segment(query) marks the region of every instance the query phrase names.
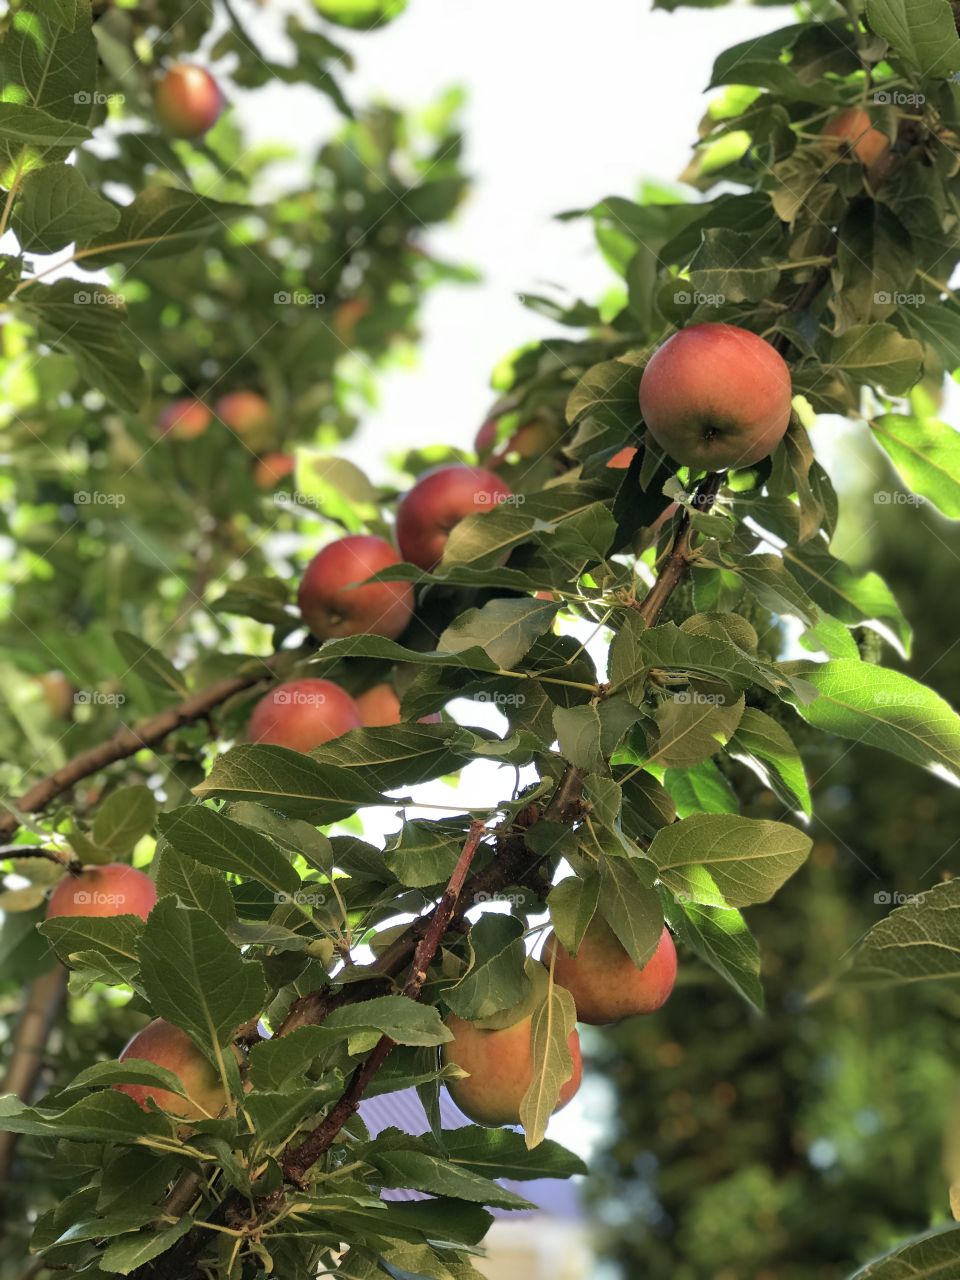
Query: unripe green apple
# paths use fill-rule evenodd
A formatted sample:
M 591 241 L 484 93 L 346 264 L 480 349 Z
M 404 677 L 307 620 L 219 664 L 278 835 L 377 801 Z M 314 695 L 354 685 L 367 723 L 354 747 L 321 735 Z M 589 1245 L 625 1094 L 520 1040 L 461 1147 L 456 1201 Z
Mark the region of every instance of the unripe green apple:
M 488 513 L 512 495 L 512 491 L 492 472 L 484 468 L 455 464 L 440 467 L 425 473 L 400 501 L 397 509 L 396 530 L 399 548 L 404 559 L 424 569 L 433 569 L 442 558 L 450 531 L 468 515 Z
M 531 1040 L 531 1014 L 505 1029 L 487 1030 L 451 1014 L 445 1021 L 455 1039 L 444 1044 L 442 1050 L 444 1064 L 453 1064 L 470 1073 L 466 1078 L 447 1081 L 448 1091 L 456 1104 L 468 1117 L 488 1127 L 520 1123 L 520 1104 L 533 1079 L 533 1062 Z M 572 1076 L 562 1086 L 555 1111 L 566 1105 L 579 1089 L 582 1076 L 582 1059 L 578 1032 L 574 1029 L 567 1039 L 573 1062 Z
M 205 69 L 189 64 L 174 64 L 157 82 L 154 91 L 154 105 L 158 121 L 166 133 L 179 138 L 194 138 L 205 134 L 219 118 L 224 105 L 224 98 L 216 81 Z
M 87 867 L 79 875 L 67 874 L 54 888 L 47 904 L 46 917 L 99 917 L 129 914 L 146 919 L 157 900 L 157 891 L 154 881 L 144 873 L 125 864 L 110 863 L 104 865 Z
M 876 163 L 890 148 L 890 141 L 884 133 L 874 127 L 868 113 L 861 108 L 853 107 L 844 110 L 829 118 L 821 132 L 823 137 L 848 146 L 863 166 L 869 167 Z
M 270 743 L 304 753 L 353 729 L 362 727 L 362 720 L 356 703 L 341 687 L 326 679 L 301 678 L 278 685 L 264 696 L 255 706 L 248 725 L 248 737 L 251 742 Z
M 382 538 L 364 535 L 349 535 L 333 542 L 319 552 L 308 566 L 299 585 L 298 602 L 302 617 L 315 637 L 322 640 L 368 633 L 395 640 L 405 630 L 413 613 L 414 593 L 412 585 L 406 582 L 385 582 L 362 585 L 369 577 L 400 562 L 400 558 L 392 546 Z
M 118 1084 L 113 1087 L 133 1098 L 142 1109 L 148 1110 L 147 1102 L 151 1100 L 164 1111 L 183 1119 L 196 1120 L 216 1117 L 228 1103 L 229 1099 L 217 1070 L 183 1030 L 161 1018 L 156 1018 L 133 1037 L 119 1054 L 119 1061 L 143 1060 L 165 1068 L 178 1077 L 189 1095 L 188 1099 L 154 1085 Z M 232 1045 L 230 1049 L 239 1063 L 242 1055 Z
M 679 331 L 658 348 L 643 371 L 639 393 L 640 412 L 651 435 L 673 461 L 696 470 L 716 471 L 751 466 L 771 454 L 785 434 L 791 417 L 792 381 L 784 359 L 769 343 L 750 331 L 724 323 L 702 323 Z
M 554 980 L 572 994 L 576 1005 L 578 1020 L 594 1026 L 617 1022 L 634 1015 L 651 1013 L 663 1005 L 673 989 L 677 970 L 676 948 L 669 930 L 664 927 L 657 947 L 649 961 L 642 967 L 637 967 L 605 921 L 596 916 L 588 927 L 575 957 L 570 956 L 551 931 L 543 947 L 542 962 L 548 967 L 553 956 Z
M 157 420 L 157 427 L 161 434 L 169 435 L 177 439 L 191 439 L 202 435 L 209 426 L 212 416 L 210 410 L 200 401 L 191 397 L 183 397 L 170 402 L 159 414 Z

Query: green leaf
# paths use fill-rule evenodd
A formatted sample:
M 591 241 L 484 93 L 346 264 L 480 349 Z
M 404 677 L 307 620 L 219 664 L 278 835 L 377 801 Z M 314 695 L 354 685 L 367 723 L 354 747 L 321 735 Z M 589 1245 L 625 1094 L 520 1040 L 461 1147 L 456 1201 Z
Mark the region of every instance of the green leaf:
M 894 395 L 905 395 L 920 378 L 923 367 L 923 347 L 917 340 L 904 337 L 893 325 L 886 323 L 853 325 L 837 337 L 827 337 L 821 345 L 825 366 L 849 375 L 862 384 L 881 387 Z
M 13 1095 L 0 1096 L 0 1131 L 46 1137 L 104 1143 L 111 1143 L 125 1140 L 134 1141 L 145 1136 L 170 1138 L 174 1130 L 174 1121 L 158 1112 L 145 1112 L 129 1095 L 113 1090 L 105 1090 L 84 1098 L 62 1111 L 28 1107 Z
M 404 824 L 397 841 L 391 841 L 384 853 L 385 865 L 401 884 L 416 887 L 425 887 L 446 883 L 457 864 L 463 843 L 463 833 L 446 824 L 421 820 L 414 820 Z
M 638 399 L 642 365 L 616 360 L 611 360 L 592 366 L 580 379 L 569 396 L 566 407 L 567 419 L 574 424 L 588 416 L 621 432 L 623 441 L 628 442 L 638 434 L 641 424 Z
M 915 895 L 870 929 L 857 948 L 850 968 L 840 977 L 844 983 L 862 985 L 899 985 L 931 980 L 955 982 L 960 976 L 960 880 L 952 880 Z M 881 891 L 873 896 L 879 905 L 888 904 L 893 896 L 887 891 Z
M 116 631 L 113 638 L 120 655 L 137 676 L 152 685 L 171 690 L 182 696 L 186 695 L 187 689 L 183 676 L 164 655 L 137 636 L 123 631 Z
M 139 1234 L 134 1239 L 113 1241 L 102 1254 L 99 1261 L 100 1270 L 112 1274 L 128 1275 L 146 1263 L 166 1252 L 192 1228 L 193 1221 L 192 1217 L 186 1216 L 175 1224 Z
M 532 1150 L 544 1140 L 546 1127 L 557 1103 L 561 1088 L 573 1075 L 573 1061 L 568 1041 L 576 1026 L 576 1008 L 572 995 L 557 983 L 549 982 L 544 998 L 532 1015 L 530 1035 L 533 1073 L 531 1083 L 520 1103 L 520 1118 L 524 1129 L 526 1145 Z
M 793 704 L 804 719 L 817 728 L 879 748 L 936 772 L 960 780 L 960 716 L 936 693 L 902 673 L 851 660 L 837 660 L 801 669 L 801 675 L 818 691 L 819 697 L 805 705 Z
M 867 0 L 866 11 L 870 27 L 893 46 L 893 50 L 923 75 L 933 78 L 947 79 L 960 68 L 960 44 L 950 6 L 943 0 Z
M 449 1160 L 479 1175 L 521 1181 L 546 1177 L 568 1177 L 587 1172 L 581 1159 L 552 1140 L 545 1140 L 534 1150 L 528 1148 L 521 1135 L 511 1130 L 468 1125 L 443 1132 L 443 1148 Z
M 61 961 L 69 967 L 77 966 L 82 955 L 84 965 L 88 967 L 93 957 L 97 957 L 107 972 L 124 976 L 123 981 L 133 980 L 139 969 L 137 946 L 144 930 L 144 923 L 140 917 L 131 914 L 111 917 L 54 917 L 41 923 L 39 928 L 44 937 L 48 938 Z
M 758 683 L 771 692 L 779 693 L 785 682 L 770 665 L 748 654 L 731 642 L 726 642 L 709 635 L 697 635 L 680 629 L 671 622 L 643 632 L 636 641 L 645 665 L 701 672 L 718 678 L 738 692 Z
M 44 148 L 70 149 L 91 136 L 87 125 L 96 81 L 97 54 L 89 17 L 71 29 L 25 8 L 13 15 L 10 29 L 6 30 L 0 48 L 0 80 L 4 100 L 0 105 L 0 136 L 9 155 L 23 143 Z
M 18 295 L 18 305 L 37 326 L 42 338 L 74 360 L 84 378 L 120 407 L 135 411 L 140 409 L 146 397 L 146 382 L 139 360 L 139 349 L 133 342 L 123 309 L 98 286 L 83 281 L 63 279 L 49 286 L 35 285 Z
M 185 906 L 197 908 L 210 916 L 225 929 L 236 922 L 236 910 L 230 889 L 223 875 L 175 849 L 161 839 L 155 860 L 157 892 L 159 897 L 176 896 Z
M 268 838 L 201 805 L 190 805 L 162 815 L 159 824 L 162 835 L 173 848 L 206 866 L 256 880 L 272 891 L 278 901 L 286 901 L 301 888 L 301 878 L 279 848 Z
M 344 27 L 371 30 L 385 25 L 403 13 L 409 0 L 313 0 L 313 5 L 323 17 Z
M 92 832 L 93 841 L 99 848 L 107 850 L 114 854 L 125 854 L 130 852 L 142 837 L 152 830 L 156 817 L 156 801 L 150 789 L 144 785 L 132 785 L 120 789 L 110 794 L 100 805 L 97 811 Z
M 960 432 L 936 419 L 922 419 L 902 414 L 887 414 L 872 420 L 870 424 L 874 440 L 886 451 L 904 482 L 910 490 L 933 503 L 942 513 L 952 519 L 960 519 Z M 874 494 L 874 502 L 891 501 L 891 494 Z
M 760 252 L 755 236 L 723 228 L 706 228 L 702 233 L 702 240 L 689 266 L 691 282 L 696 293 L 716 297 L 732 303 L 755 302 L 769 298 L 776 288 L 781 274 L 772 258 Z
M 678 899 L 706 906 L 741 907 L 768 901 L 781 886 L 806 860 L 812 845 L 809 837 L 791 826 L 766 820 L 755 820 L 727 814 L 695 814 L 657 832 L 647 853 L 658 869 L 661 880 Z
M 561 753 L 569 762 L 585 772 L 591 772 L 602 765 L 601 740 L 601 722 L 597 705 L 587 704 L 568 708 L 556 707 L 553 712 L 553 721 Z
M 196 244 L 216 234 L 227 236 L 229 220 L 252 211 L 241 205 L 215 201 L 183 190 L 166 186 L 151 186 L 140 192 L 129 206 L 116 210 L 117 219 L 109 234 L 94 237 L 84 242 L 84 264 L 95 268 L 114 263 L 137 264 L 146 259 L 184 253 Z
M 57 252 L 70 244 L 98 231 L 113 228 L 119 219 L 115 207 L 90 189 L 82 176 L 74 166 L 53 165 L 31 172 L 24 180 L 15 206 L 11 224 L 24 252 L 46 254 Z
M 376 1168 L 385 1187 L 419 1190 L 435 1195 L 450 1196 L 470 1202 L 511 1209 L 534 1208 L 528 1201 L 494 1182 L 478 1175 L 465 1168 L 458 1168 L 446 1160 L 423 1151 L 413 1150 L 384 1150 L 374 1147 L 367 1152 L 366 1160 Z
M 570 955 L 575 956 L 588 926 L 596 911 L 599 899 L 600 877 L 597 873 L 590 873 L 584 880 L 574 875 L 562 880 L 549 891 L 547 903 L 553 928 L 562 946 Z
M 763 990 L 759 978 L 761 963 L 758 947 L 741 913 L 734 909 L 705 906 L 689 901 L 677 902 L 664 894 L 666 919 L 679 940 L 723 977 L 748 1003 L 761 1011 L 764 1004 Z
M 728 701 L 721 695 L 704 695 L 692 689 L 663 699 L 657 708 L 656 717 L 658 732 L 656 739 L 650 743 L 647 764 L 683 768 L 698 765 L 718 752 L 729 740 L 736 729 L 744 710 L 744 697 Z
M 908 655 L 912 638 L 912 631 L 889 587 L 876 572 L 860 573 L 832 556 L 821 541 L 812 541 L 799 548 L 785 547 L 782 553 L 793 574 L 817 605 L 839 621 L 852 625 L 876 621 L 887 629 L 898 641 Z
M 444 991 L 444 1001 L 457 1016 L 472 1021 L 489 1017 L 517 1005 L 527 994 L 530 986 L 525 973 L 526 953 L 523 940 L 523 923 L 514 917 L 487 912 L 474 924 L 469 939 L 472 952 L 471 966 L 459 982 Z
M 654 954 L 662 933 L 663 915 L 658 894 L 651 884 L 650 865 L 645 861 L 616 857 L 606 857 L 601 861 L 598 909 L 637 967 L 643 967 Z
M 812 803 L 801 756 L 787 731 L 769 715 L 755 708 L 747 708 L 728 748 L 730 754 L 736 758 L 746 757 L 758 761 L 764 766 L 772 789 L 789 804 L 795 805 L 808 815 L 812 812 Z
M 185 1030 L 199 1046 L 216 1051 L 229 1043 L 238 1026 L 261 1013 L 267 995 L 261 964 L 244 959 L 216 922 L 197 910 L 185 908 L 168 898 L 159 902 L 150 915 L 138 947 L 144 989 L 154 1010 L 162 1017 Z
M 422 1004 L 399 995 L 387 995 L 336 1008 L 324 1019 L 323 1030 L 349 1032 L 350 1053 L 365 1052 L 364 1045 L 372 1047 L 382 1035 L 386 1035 L 398 1043 L 408 1045 L 439 1045 L 452 1039 L 452 1034 L 441 1020 L 439 1012 L 435 1006 Z
M 851 1276 L 849 1280 L 949 1280 L 960 1268 L 960 1227 L 948 1227 L 930 1233 L 899 1246 L 888 1254 L 870 1263 Z
M 483 607 L 470 609 L 463 613 L 442 633 L 437 642 L 437 651 L 441 653 L 456 653 L 475 648 L 481 648 L 497 666 L 504 669 L 512 669 L 529 650 L 537 639 L 550 629 L 559 607 L 555 604 L 533 600 L 515 599 L 496 599 L 487 602 Z
M 737 813 L 739 808 L 736 795 L 714 761 L 708 760 L 693 767 L 681 769 L 667 769 L 664 775 L 664 785 L 676 805 L 677 816 L 683 818 L 698 812 L 721 813 Z

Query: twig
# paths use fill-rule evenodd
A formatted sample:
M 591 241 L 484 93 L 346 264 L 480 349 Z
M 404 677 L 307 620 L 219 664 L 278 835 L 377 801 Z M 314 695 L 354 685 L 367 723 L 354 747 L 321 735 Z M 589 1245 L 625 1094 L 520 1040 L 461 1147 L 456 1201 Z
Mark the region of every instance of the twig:
M 14 1095 L 24 1102 L 30 1102 L 41 1072 L 48 1038 L 63 1005 L 67 987 L 67 970 L 59 965 L 38 977 L 30 985 L 27 1001 L 21 1014 L 13 1038 L 12 1049 L 0 1093 Z M 8 1180 L 18 1135 L 3 1131 L 0 1135 L 0 1182 Z
M 663 609 L 693 561 L 692 541 L 695 532 L 689 511 L 685 511 L 674 538 L 673 544 L 662 567 L 656 582 L 644 598 L 632 605 L 649 627 L 655 625 Z M 705 512 L 710 510 L 715 501 L 723 480 L 722 474 L 713 472 L 707 475 L 698 485 L 693 495 L 692 504 L 696 511 Z

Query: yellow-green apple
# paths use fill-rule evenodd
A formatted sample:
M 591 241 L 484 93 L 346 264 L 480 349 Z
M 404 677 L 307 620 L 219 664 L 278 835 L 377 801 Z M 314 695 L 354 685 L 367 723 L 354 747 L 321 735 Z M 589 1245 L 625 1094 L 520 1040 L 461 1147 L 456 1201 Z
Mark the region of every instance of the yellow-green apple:
M 313 678 L 303 678 L 279 684 L 258 701 L 249 720 L 248 735 L 250 742 L 275 744 L 302 752 L 306 752 L 351 730 L 363 726 L 360 713 L 352 697 L 331 681 Z
M 853 107 L 844 110 L 829 118 L 821 131 L 823 137 L 848 147 L 864 167 L 871 167 L 890 149 L 890 141 L 884 133 L 873 127 L 869 114 L 861 108 Z
M 664 927 L 656 949 L 644 967 L 637 967 L 606 922 L 596 916 L 586 930 L 575 957 L 570 956 L 552 931 L 544 944 L 542 960 L 547 967 L 553 957 L 554 979 L 571 993 L 576 1004 L 578 1020 L 593 1025 L 612 1023 L 634 1015 L 651 1013 L 663 1005 L 673 989 L 677 968 L 676 949 L 668 929 Z
M 50 671 L 35 678 L 43 692 L 44 698 L 51 715 L 56 719 L 67 720 L 71 718 L 74 702 L 74 688 L 62 671 Z
M 162 1110 L 183 1119 L 194 1120 L 216 1117 L 227 1104 L 229 1099 L 217 1070 L 183 1030 L 158 1017 L 132 1037 L 119 1055 L 119 1062 L 139 1060 L 149 1062 L 167 1069 L 178 1077 L 189 1097 L 185 1098 L 155 1085 L 119 1084 L 113 1087 L 133 1098 L 142 1109 L 148 1110 L 148 1101 L 152 1100 Z M 239 1063 L 242 1055 L 231 1045 L 231 1050 Z
M 54 888 L 47 902 L 46 918 L 133 915 L 146 919 L 157 900 L 157 891 L 154 881 L 146 874 L 125 864 L 110 863 L 104 865 L 88 867 L 77 875 L 67 874 Z
M 776 349 L 751 331 L 723 323 L 703 323 L 680 330 L 658 348 L 643 371 L 638 399 L 645 424 L 660 447 L 677 463 L 699 470 L 713 471 L 750 466 L 770 455 L 784 435 L 790 422 L 792 390 L 790 370 Z
M 395 640 L 407 627 L 414 608 L 414 590 L 409 582 L 384 582 L 360 585 L 373 575 L 400 562 L 400 558 L 390 543 L 379 537 L 367 535 L 349 535 L 331 543 L 320 551 L 309 564 L 299 585 L 298 602 L 302 617 L 314 636 L 322 640 L 369 633 Z
M 470 515 L 487 513 L 512 496 L 512 490 L 492 472 L 484 468 L 455 464 L 437 468 L 425 473 L 400 501 L 397 510 L 396 529 L 399 548 L 404 559 L 424 569 L 433 569 L 442 558 L 450 532 L 461 520 Z
M 205 134 L 217 120 L 224 106 L 224 98 L 216 80 L 203 68 L 190 64 L 174 64 L 156 83 L 154 91 L 154 103 L 157 119 L 166 133 L 178 138 L 194 138 Z
M 198 437 L 205 432 L 211 421 L 211 411 L 200 401 L 189 396 L 172 400 L 157 417 L 157 428 L 164 435 L 168 434 L 177 439 L 190 439 Z
M 470 1074 L 463 1079 L 447 1081 L 447 1088 L 456 1105 L 471 1119 L 477 1123 L 489 1126 L 516 1124 L 520 1122 L 520 1104 L 533 1079 L 533 1062 L 531 1042 L 531 1014 L 505 1029 L 493 1030 L 484 1029 L 451 1014 L 445 1021 L 454 1038 L 442 1046 L 444 1064 L 454 1064 Z M 575 1028 L 567 1039 L 573 1062 L 572 1076 L 562 1085 L 555 1111 L 566 1105 L 579 1089 L 582 1075 L 582 1060 L 578 1033 Z
M 257 459 L 253 472 L 254 483 L 259 487 L 266 490 L 272 490 L 285 479 L 292 475 L 295 469 L 295 459 L 293 455 L 282 452 L 271 452 Z

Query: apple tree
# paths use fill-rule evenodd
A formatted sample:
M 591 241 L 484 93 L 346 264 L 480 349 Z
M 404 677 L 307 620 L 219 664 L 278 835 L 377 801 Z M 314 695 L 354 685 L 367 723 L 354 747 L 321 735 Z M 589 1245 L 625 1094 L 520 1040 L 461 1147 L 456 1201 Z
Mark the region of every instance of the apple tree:
M 956 369 L 955 203 L 960 42 L 948 0 L 872 0 L 866 7 L 815 5 L 794 24 L 719 55 L 700 137 L 679 191 L 607 198 L 583 210 L 621 284 L 598 305 L 526 297 L 570 333 L 526 346 L 497 371 L 495 400 L 476 440 L 395 459 L 404 483 L 382 488 L 335 454 L 370 393 L 369 368 L 412 331 L 422 289 L 456 271 L 429 258 L 419 231 L 452 211 L 464 191 L 449 101 L 416 125 L 386 111 L 349 119 L 290 192 L 272 186 L 277 151 L 250 147 L 206 79 L 182 76 L 157 99 L 154 83 L 204 50 L 238 90 L 308 80 L 350 117 L 334 28 L 287 20 L 288 60 L 266 61 L 232 11 L 107 10 L 25 3 L 7 16 L 3 37 L 7 312 L 3 374 L 15 410 L 6 429 L 20 465 L 4 506 L 11 556 L 4 662 L 11 692 L 2 833 L 11 874 L 4 948 L 30 986 L 0 1109 L 8 1168 L 22 1160 L 49 1189 L 30 1241 L 41 1267 L 162 1279 L 309 1275 L 469 1277 L 493 1209 L 527 1204 L 498 1180 L 582 1173 L 581 1162 L 545 1137 L 548 1120 L 580 1082 L 579 1022 L 609 1022 L 662 1007 L 679 966 L 709 966 L 749 1007 L 762 1007 L 761 954 L 744 914 L 805 872 L 813 801 L 805 764 L 818 739 L 865 743 L 953 781 L 960 777 L 960 718 L 933 690 L 884 664 L 885 646 L 908 652 L 912 626 L 880 575 L 851 568 L 832 552 L 838 497 L 808 433 L 816 417 L 844 416 L 890 457 L 908 491 L 952 520 L 960 517 L 957 436 L 938 416 L 945 378 Z M 952 978 L 958 896 L 946 878 L 871 930 L 849 957 L 822 955 L 824 982 L 873 986 Z M 859 1274 L 881 1277 L 960 1266 L 960 1230 L 915 1240 Z M 364 1097 L 412 1087 L 423 1101 L 424 1133 L 368 1133 L 357 1111 Z M 427 803 L 415 788 L 481 762 L 498 767 L 483 806 Z M 66 970 L 70 1028 L 39 1100 L 36 1034 L 55 1023 Z M 747 816 L 732 764 L 746 762 L 775 802 L 771 817 Z M 392 6 L 317 0 L 326 21 L 376 25 Z M 446 708 L 456 698 L 500 707 L 502 731 L 461 724 Z M 445 1131 L 437 1102 L 446 1087 L 475 1124 Z M 365 837 L 362 811 L 396 815 L 383 848 Z M 417 1202 L 383 1199 L 395 1187 L 423 1193 Z

